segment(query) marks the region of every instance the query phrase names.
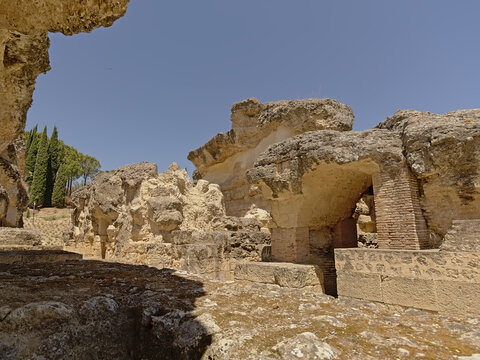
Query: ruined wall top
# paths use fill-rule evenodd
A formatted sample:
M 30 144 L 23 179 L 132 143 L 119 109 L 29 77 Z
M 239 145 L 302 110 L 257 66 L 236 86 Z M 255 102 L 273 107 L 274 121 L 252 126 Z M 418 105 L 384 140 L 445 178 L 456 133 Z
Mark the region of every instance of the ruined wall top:
M 46 31 L 51 32 L 60 32 L 66 35 L 70 35 L 82 32 L 89 32 L 96 28 L 103 26 L 107 27 L 112 25 L 114 21 L 121 17 L 125 14 L 129 0 L 16 0 L 0 0 L 0 28 L 12 30 L 27 34 Z
M 350 107 L 335 100 L 329 99 L 312 99 L 281 101 L 262 103 L 257 98 L 250 98 L 233 105 L 231 114 L 232 130 L 224 133 L 220 133 L 215 136 L 203 146 L 189 153 L 188 159 L 193 162 L 201 175 L 205 168 L 220 162 L 237 153 L 257 146 L 260 142 L 279 128 L 289 129 L 293 135 L 314 130 L 327 130 L 348 131 L 352 129 L 354 116 Z

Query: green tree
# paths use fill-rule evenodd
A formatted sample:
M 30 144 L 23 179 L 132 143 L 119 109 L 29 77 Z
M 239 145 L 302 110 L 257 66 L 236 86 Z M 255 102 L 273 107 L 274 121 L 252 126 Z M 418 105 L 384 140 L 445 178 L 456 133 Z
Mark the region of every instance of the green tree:
M 48 150 L 48 156 L 49 156 L 47 168 L 46 190 L 45 197 L 45 206 L 51 206 L 52 195 L 56 177 L 59 167 L 60 167 L 61 155 L 60 149 L 61 145 L 58 139 L 58 132 L 56 126 L 55 126 L 51 137 L 49 141 Z
M 85 155 L 81 154 L 80 163 L 80 169 L 81 175 L 83 178 L 83 185 L 86 185 L 88 178 L 92 178 L 97 175 L 100 171 L 101 166 L 99 161 L 96 159 L 88 155 Z
M 38 125 L 35 125 L 35 126 L 32 130 L 28 131 L 26 131 L 24 135 L 25 136 L 25 140 L 26 150 L 28 154 L 28 150 L 32 142 L 34 135 L 38 134 L 37 133 Z
M 49 160 L 48 151 L 48 142 L 47 129 L 45 125 L 44 130 L 40 137 L 37 156 L 35 164 L 35 169 L 33 173 L 33 178 L 32 185 L 30 191 L 30 205 L 35 203 L 39 206 L 43 206 L 45 203 L 46 188 L 47 176 L 48 164 Z
M 30 185 L 32 184 L 35 167 L 36 160 L 38 151 L 38 144 L 40 135 L 36 131 L 37 127 L 35 127 L 30 135 L 29 146 L 28 144 L 27 152 L 24 177 L 26 182 Z
M 58 171 L 55 182 L 53 190 L 52 199 L 52 205 L 56 207 L 64 207 L 65 205 L 66 187 L 68 178 L 67 177 L 67 164 L 63 162 Z
M 82 154 L 78 152 L 75 148 L 65 145 L 63 147 L 64 161 L 66 166 L 67 186 L 67 194 L 69 195 L 71 194 L 74 181 L 81 176 L 80 165 L 80 161 Z
M 61 164 L 62 160 L 61 155 L 62 157 L 61 150 L 62 145 L 60 142 L 58 138 L 58 132 L 56 126 L 55 126 L 50 139 L 49 144 L 48 153 L 49 151 L 49 156 L 51 160 L 52 171 L 55 175 L 56 174 Z

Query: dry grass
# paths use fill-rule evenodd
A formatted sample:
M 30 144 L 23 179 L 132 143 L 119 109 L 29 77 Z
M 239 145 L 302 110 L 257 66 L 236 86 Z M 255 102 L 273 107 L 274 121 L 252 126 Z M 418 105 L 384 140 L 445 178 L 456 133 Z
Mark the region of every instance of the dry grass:
M 24 227 L 28 229 L 35 229 L 41 233 L 43 245 L 54 246 L 63 246 L 62 235 L 66 228 L 70 227 L 71 221 L 71 209 L 47 208 L 33 211 L 32 209 L 29 210 L 29 214 L 24 214 Z

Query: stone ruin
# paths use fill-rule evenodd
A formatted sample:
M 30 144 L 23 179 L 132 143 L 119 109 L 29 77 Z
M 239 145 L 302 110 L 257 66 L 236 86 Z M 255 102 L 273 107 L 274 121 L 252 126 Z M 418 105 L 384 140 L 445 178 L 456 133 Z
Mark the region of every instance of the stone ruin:
M 252 98 L 232 106 L 232 131 L 218 135 L 188 156 L 197 168 L 193 184 L 187 174 L 174 165 L 161 175 L 152 164 L 132 165 L 98 177 L 90 186 L 75 195 L 74 225 L 67 237 L 66 248 L 80 252 L 87 257 L 182 269 L 224 279 L 247 278 L 262 282 L 279 282 L 279 277 L 301 279 L 302 286 L 320 286 L 328 293 L 438 311 L 480 314 L 479 303 L 473 300 L 480 292 L 478 238 L 476 231 L 480 214 L 479 176 L 480 154 L 480 110 L 463 110 L 441 115 L 412 111 L 399 111 L 370 131 L 352 132 L 353 114 L 349 107 L 334 100 L 314 99 L 262 103 Z M 0 1 L 0 199 L 0 222 L 2 226 L 21 227 L 28 194 L 22 179 L 24 160 L 23 131 L 37 76 L 49 70 L 48 32 L 61 32 L 67 35 L 90 31 L 100 26 L 109 26 L 126 12 L 128 0 L 94 0 L 87 2 L 48 0 Z M 320 279 L 311 283 L 313 273 Z M 398 293 L 411 294 L 403 299 Z M 433 298 L 427 302 L 426 292 Z
M 450 328 L 465 355 L 478 350 L 478 322 L 473 317 L 462 323 L 409 308 L 398 319 L 375 305 L 357 299 L 457 315 L 480 316 L 480 192 L 480 110 L 462 110 L 442 115 L 401 110 L 371 130 L 352 133 L 353 113 L 349 107 L 329 98 L 262 103 L 252 98 L 232 106 L 232 131 L 218 135 L 188 156 L 197 168 L 193 181 L 174 164 L 161 175 L 152 163 L 135 164 L 98 176 L 89 186 L 76 193 L 72 228 L 65 234 L 65 248 L 75 252 L 45 250 L 38 234 L 20 229 L 28 198 L 22 177 L 25 161 L 23 132 L 37 76 L 50 70 L 48 31 L 70 35 L 110 25 L 126 12 L 128 0 L 61 1 L 57 0 L 0 0 L 0 251 L 0 353 L 8 359 L 39 357 L 56 358 L 93 356 L 98 358 L 273 359 L 265 344 L 272 341 L 274 355 L 296 356 L 301 351 L 309 358 L 321 353 L 326 358 L 392 358 L 415 353 L 445 359 L 460 353 L 457 347 L 440 340 Z M 202 275 L 189 278 L 164 268 L 179 269 Z M 413 342 L 407 338 L 412 330 L 421 335 Z M 301 329 L 312 325 L 319 336 Z M 322 342 L 333 335 L 334 347 Z M 369 325 L 383 325 L 383 334 Z M 205 277 L 237 282 L 206 281 Z M 338 294 L 338 301 L 322 293 Z M 82 257 L 107 261 L 80 261 Z M 390 338 L 393 327 L 398 338 Z
M 66 249 L 83 254 L 85 258 L 93 258 L 147 265 L 163 268 L 175 268 L 219 279 L 233 280 L 233 273 L 237 260 L 259 261 L 269 259 L 269 234 L 261 232 L 259 222 L 252 218 L 239 218 L 226 215 L 223 196 L 218 185 L 209 183 L 205 180 L 200 180 L 193 184 L 186 171 L 179 169 L 177 164 L 172 164 L 167 171 L 159 174 L 156 165 L 149 163 L 142 163 L 123 167 L 110 173 L 101 173 L 87 186 L 73 194 L 75 209 L 73 216 L 73 227 L 66 235 Z
M 232 106 L 232 131 L 216 136 L 205 145 L 189 154 L 189 159 L 197 166 L 196 179 L 204 178 L 219 184 L 225 196 L 227 215 L 246 215 L 252 208 L 257 212 L 266 211 L 271 217 L 268 226 L 271 233 L 271 261 L 315 265 L 322 269 L 326 293 L 439 311 L 478 314 L 480 309 L 475 296 L 458 297 L 460 292 L 479 294 L 480 272 L 478 247 L 468 244 L 480 242 L 476 229 L 480 216 L 480 110 L 462 110 L 440 115 L 415 111 L 399 111 L 371 130 L 352 132 L 353 114 L 348 107 L 332 100 L 307 100 L 261 104 L 253 98 Z M 463 221 L 468 221 L 460 234 L 454 228 Z M 423 302 L 425 292 L 433 298 L 430 305 Z M 454 242 L 444 247 L 452 232 L 456 233 Z M 242 137 L 243 132 L 260 135 Z

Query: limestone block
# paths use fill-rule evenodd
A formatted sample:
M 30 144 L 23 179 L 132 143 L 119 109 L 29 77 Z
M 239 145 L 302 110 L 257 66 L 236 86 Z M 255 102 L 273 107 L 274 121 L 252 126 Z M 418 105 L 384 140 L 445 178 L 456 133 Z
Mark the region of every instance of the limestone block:
M 276 284 L 283 287 L 296 288 L 302 288 L 308 286 L 321 286 L 323 290 L 323 274 L 321 269 L 315 265 L 304 265 L 289 263 L 250 262 L 237 262 L 235 269 L 235 280 L 243 280 L 262 283 Z
M 82 259 L 82 255 L 77 253 L 69 252 L 58 250 L 27 250 L 23 251 L 10 251 L 0 252 L 0 264 L 11 264 L 16 262 L 27 263 L 48 263 L 65 261 L 70 260 L 77 260 Z
M 472 283 L 453 281 L 435 281 L 434 285 L 437 296 L 438 304 L 438 311 L 443 313 L 455 315 L 480 316 L 480 278 L 478 283 Z
M 405 278 L 387 276 L 382 278 L 382 290 L 383 302 L 390 304 L 401 305 L 407 307 L 411 307 L 435 311 L 439 311 L 436 296 L 434 282 L 429 280 Z
M 367 274 L 354 272 L 337 273 L 337 291 L 339 297 L 350 297 L 367 300 L 382 302 L 382 293 L 381 276 L 377 274 Z
M 0 245 L 16 245 L 37 246 L 41 245 L 41 235 L 37 231 L 33 230 L 22 229 L 16 228 L 10 228 L 0 227 Z

